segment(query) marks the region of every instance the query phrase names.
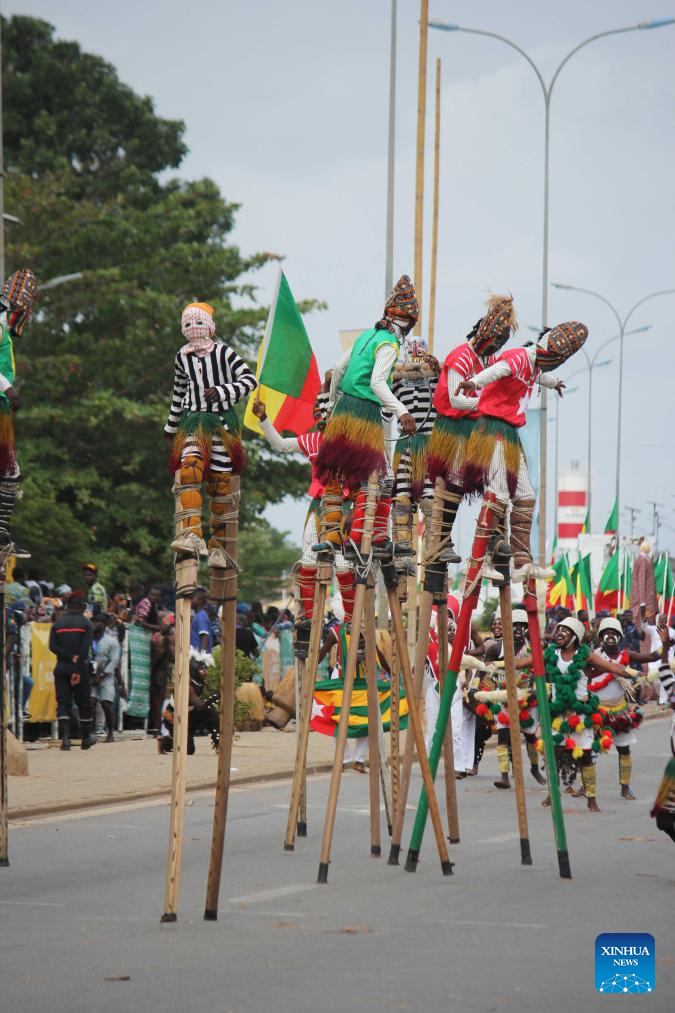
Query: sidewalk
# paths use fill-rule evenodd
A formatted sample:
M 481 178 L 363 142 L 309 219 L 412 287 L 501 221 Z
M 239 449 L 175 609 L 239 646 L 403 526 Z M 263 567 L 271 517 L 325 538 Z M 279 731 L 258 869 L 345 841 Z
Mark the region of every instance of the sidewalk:
M 25 819 L 46 814 L 155 797 L 169 796 L 171 789 L 172 756 L 158 754 L 155 739 L 135 733 L 125 733 L 113 744 L 99 743 L 89 751 L 81 751 L 78 744 L 69 753 L 44 743 L 27 744 L 29 773 L 27 777 L 10 776 L 8 780 L 9 819 Z M 295 759 L 296 734 L 267 727 L 261 731 L 239 733 L 233 744 L 231 784 L 237 785 L 292 777 Z M 217 759 L 208 737 L 196 738 L 196 754 L 187 758 L 187 790 L 191 791 L 215 788 Z M 309 774 L 330 771 L 334 752 L 334 739 L 312 732 L 309 738 L 307 767 Z M 665 713 L 651 703 L 644 708 L 645 720 L 664 717 Z M 487 744 L 489 750 L 497 741 L 494 735 Z M 405 731 L 401 737 L 401 751 L 405 741 Z
M 76 743 L 69 753 L 43 743 L 27 744 L 29 773 L 27 777 L 8 778 L 9 819 L 26 818 L 56 812 L 167 795 L 171 792 L 172 757 L 158 754 L 155 738 L 126 733 L 110 745 L 100 741 L 92 750 L 82 751 Z M 258 732 L 240 732 L 233 744 L 231 784 L 240 784 L 292 776 L 295 760 L 296 734 L 266 728 Z M 187 758 L 187 791 L 216 787 L 217 756 L 211 747 L 210 737 L 197 737 L 195 754 Z M 330 769 L 334 751 L 334 740 L 320 734 L 310 734 L 307 765 L 309 774 Z

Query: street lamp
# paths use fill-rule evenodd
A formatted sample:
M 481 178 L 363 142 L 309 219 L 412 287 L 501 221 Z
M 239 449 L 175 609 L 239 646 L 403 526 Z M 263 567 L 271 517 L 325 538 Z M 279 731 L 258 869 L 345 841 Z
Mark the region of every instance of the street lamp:
M 587 361 L 586 365 L 570 374 L 570 379 L 585 372 L 589 373 L 588 396 L 588 421 L 587 454 L 588 495 L 587 508 L 589 519 L 589 529 L 593 530 L 590 522 L 592 478 L 591 466 L 592 446 L 592 388 L 593 370 L 610 364 L 613 360 L 609 357 L 596 363 L 597 355 L 604 345 L 595 353 L 592 360 L 582 348 Z M 556 493 L 558 484 L 558 477 L 556 473 Z M 616 339 L 608 339 L 611 341 Z
M 560 397 L 556 396 L 554 400 L 555 412 L 554 418 L 547 415 L 547 421 L 555 421 L 554 448 L 554 461 L 555 477 L 554 494 L 555 498 L 554 511 L 554 535 L 557 531 L 558 486 L 559 464 L 559 407 Z M 578 388 L 575 387 L 571 388 L 566 388 L 565 394 L 569 396 L 576 392 Z
M 574 291 L 593 296 L 603 302 L 612 312 L 618 323 L 620 347 L 619 354 L 619 375 L 617 433 L 616 488 L 615 497 L 617 504 L 617 530 L 616 534 L 617 546 L 620 545 L 619 529 L 620 505 L 620 481 L 621 447 L 622 399 L 623 381 L 623 355 L 627 324 L 634 312 L 647 301 L 663 295 L 675 294 L 675 289 L 661 290 L 652 293 L 640 299 L 633 305 L 622 320 L 616 308 L 608 299 L 598 292 L 577 286 L 553 282 L 553 287 L 568 291 Z
M 64 284 L 79 280 L 83 277 L 82 272 L 76 272 L 67 274 L 55 277 L 42 284 L 39 285 L 39 291 L 43 291 L 52 289 Z
M 545 109 L 543 245 L 542 266 L 542 327 L 548 326 L 548 272 L 549 250 L 549 178 L 550 102 L 554 86 L 563 68 L 575 54 L 593 42 L 602 38 L 639 30 L 655 29 L 675 23 L 675 18 L 655 18 L 630 26 L 597 33 L 579 43 L 561 61 L 547 86 L 537 65 L 525 50 L 503 35 L 494 32 L 464 27 L 455 23 L 429 20 L 429 27 L 446 32 L 461 32 L 492 38 L 504 43 L 517 52 L 525 59 L 534 72 L 542 89 Z M 546 521 L 546 486 L 547 452 L 546 427 L 542 425 L 540 448 L 540 518 L 539 553 L 543 564 L 545 557 Z M 547 399 L 546 390 L 541 388 L 541 404 L 542 418 L 546 418 Z

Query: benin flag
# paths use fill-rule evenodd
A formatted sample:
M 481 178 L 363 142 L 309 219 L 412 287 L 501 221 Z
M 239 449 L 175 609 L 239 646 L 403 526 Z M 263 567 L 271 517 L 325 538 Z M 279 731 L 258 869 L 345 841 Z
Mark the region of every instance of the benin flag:
M 590 511 L 588 509 L 581 529 L 580 534 L 591 534 L 590 525 Z
M 615 551 L 609 559 L 603 571 L 595 596 L 595 607 L 596 613 L 602 609 L 615 610 L 619 609 L 619 592 L 620 588 L 619 571 L 619 553 Z
M 624 564 L 622 574 L 622 601 L 621 608 L 625 610 L 630 608 L 630 599 L 632 583 L 632 572 L 627 555 L 624 556 Z
M 616 534 L 618 526 L 618 500 L 615 500 L 611 513 L 606 523 L 604 531 L 605 534 Z
M 277 290 L 271 306 L 263 339 L 258 353 L 256 375 L 259 387 L 249 398 L 243 423 L 254 432 L 261 433 L 259 422 L 252 412 L 253 403 L 258 397 L 265 405 L 267 415 L 277 432 L 289 431 L 299 436 L 314 426 L 313 406 L 321 384 L 317 365 L 303 321 L 284 274 L 280 271 Z

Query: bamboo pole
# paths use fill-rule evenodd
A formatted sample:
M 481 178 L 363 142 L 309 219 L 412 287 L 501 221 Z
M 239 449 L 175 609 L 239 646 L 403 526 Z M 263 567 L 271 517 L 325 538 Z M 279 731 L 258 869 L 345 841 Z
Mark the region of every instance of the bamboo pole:
M 413 736 L 407 734 L 405 744 L 402 765 L 400 797 L 394 824 L 388 864 L 397 866 L 400 852 L 407 801 L 411 777 L 415 744 Z M 418 706 L 422 697 L 424 670 L 426 659 L 427 645 L 422 630 L 429 629 L 432 607 L 432 595 L 423 591 L 420 608 L 420 637 L 416 646 L 412 698 Z M 406 662 L 410 664 L 407 651 L 404 659 L 401 648 L 401 664 L 405 679 Z M 411 705 L 411 690 L 406 686 L 406 693 L 409 698 L 409 708 Z
M 356 586 L 352 618 L 352 633 L 350 637 L 344 676 L 342 704 L 335 746 L 335 751 L 327 804 L 317 881 L 321 884 L 327 883 L 328 871 L 338 798 L 343 770 L 344 755 L 359 646 L 359 633 L 361 629 L 364 610 L 366 589 L 366 575 L 356 572 Z M 366 559 L 370 554 L 379 482 L 377 472 L 372 472 L 369 479 L 360 553 Z
M 420 703 L 414 683 L 413 674 L 407 654 L 403 649 L 404 634 L 401 608 L 397 593 L 397 577 L 393 562 L 382 567 L 383 574 L 388 592 L 393 631 L 401 652 L 404 684 L 408 700 L 409 720 L 413 736 L 406 737 L 414 740 L 423 783 L 429 801 L 429 807 L 443 875 L 452 875 L 453 865 L 449 859 L 439 808 L 433 787 L 433 781 L 425 745 Z M 399 820 L 406 803 L 406 795 L 402 794 Z M 397 864 L 390 855 L 389 864 Z M 408 789 L 404 781 L 404 790 Z
M 425 135 L 426 117 L 426 91 L 428 24 L 428 0 L 420 0 L 420 22 L 418 80 L 418 102 L 416 148 L 415 218 L 414 233 L 414 282 L 418 301 L 419 315 L 412 333 L 422 335 L 422 320 L 423 244 L 424 180 Z
M 391 836 L 397 815 L 400 791 L 400 669 L 397 644 L 392 636 L 391 704 L 390 737 L 391 802 L 391 810 L 390 819 L 392 827 L 389 832 Z
M 380 774 L 378 725 L 379 721 L 379 704 L 377 686 L 375 628 L 376 617 L 375 598 L 375 589 L 371 575 L 366 589 L 364 610 L 365 640 L 365 667 L 367 691 L 369 760 L 370 829 L 371 833 L 371 857 L 381 857 L 379 780 Z M 353 629 L 352 636 L 357 633 Z
M 416 699 L 421 699 L 423 690 L 424 670 L 428 648 L 429 633 L 433 601 L 433 594 L 425 588 L 422 592 L 419 617 L 418 636 L 415 644 L 414 663 L 414 687 Z M 408 793 L 411 774 L 414 748 L 411 736 L 406 736 L 401 778 L 400 806 L 397 811 L 393 832 L 388 864 L 397 865 L 400 852 Z M 444 486 L 441 479 L 437 479 L 431 521 L 431 530 L 428 541 L 430 556 L 437 550 L 441 534 L 441 524 L 443 507 L 441 493 Z M 425 586 L 428 581 L 425 573 Z
M 303 786 L 306 776 L 306 762 L 311 716 L 313 692 L 316 679 L 327 590 L 332 578 L 332 565 L 330 553 L 319 553 L 317 560 L 317 578 L 315 587 L 309 645 L 305 672 L 306 676 L 302 686 L 302 696 L 299 716 L 295 719 L 300 723 L 296 743 L 296 756 L 284 848 L 287 852 L 294 850 L 302 799 Z
M 450 713 L 448 717 L 443 747 L 446 806 L 448 829 L 448 836 L 450 843 L 455 844 L 460 842 L 459 822 L 456 779 L 455 778 L 452 718 Z M 437 606 L 439 687 L 442 694 L 448 666 L 448 617 L 447 595 L 445 595 L 445 603 Z
M 387 760 L 386 749 L 382 719 L 378 704 L 377 717 L 378 748 L 380 780 L 388 835 L 391 837 L 392 830 L 391 799 L 391 782 L 387 775 Z
M 553 828 L 556 845 L 560 878 L 572 878 L 558 778 L 554 744 L 552 737 L 551 722 L 545 668 L 537 606 L 536 581 L 532 578 L 526 583 L 523 605 L 528 614 L 528 626 L 541 733 L 544 744 Z
M 237 569 L 236 565 L 238 524 L 239 478 L 233 475 L 230 482 L 231 494 L 235 497 L 225 525 L 225 541 L 232 564 L 224 573 L 227 581 L 225 595 L 221 610 L 221 679 L 220 702 L 220 733 L 210 861 L 207 883 L 204 920 L 217 921 L 220 886 L 229 794 L 234 715 L 236 639 Z
M 160 922 L 176 922 L 179 901 L 181 866 L 184 836 L 184 820 L 188 731 L 189 673 L 191 612 L 191 599 L 198 572 L 198 560 L 194 557 L 188 557 L 176 564 L 177 597 L 176 602 L 175 631 L 176 637 L 174 688 L 174 718 L 172 764 L 172 789 L 170 807 L 169 844 L 165 889 L 164 911 Z
M 0 867 L 9 867 L 8 846 L 8 790 L 7 767 L 8 758 L 7 749 L 7 728 L 5 719 L 6 707 L 6 685 L 5 681 L 6 673 L 5 644 L 5 589 L 7 556 L 3 553 L 0 557 Z
M 440 128 L 441 118 L 440 114 L 441 96 L 441 61 L 438 57 L 436 61 L 435 120 L 434 159 L 434 181 L 433 204 L 432 233 L 431 271 L 428 335 L 428 344 L 429 352 L 433 353 L 435 329 L 437 266 L 438 242 L 440 170 Z
M 521 865 L 532 865 L 525 794 L 519 714 L 515 668 L 515 650 L 513 632 L 510 569 L 511 550 L 507 543 L 501 542 L 493 555 L 494 565 L 503 576 L 503 582 L 499 590 L 505 677 L 507 694 L 511 755 L 515 785 L 516 805 L 520 839 Z
M 296 756 L 298 749 L 298 740 L 302 722 L 303 688 L 308 678 L 305 659 L 296 659 L 295 673 L 296 677 L 295 685 L 296 689 L 295 697 L 296 701 Z M 298 837 L 307 837 L 307 809 L 306 786 L 306 762 L 302 768 L 302 775 L 300 789 L 300 795 L 296 828 Z

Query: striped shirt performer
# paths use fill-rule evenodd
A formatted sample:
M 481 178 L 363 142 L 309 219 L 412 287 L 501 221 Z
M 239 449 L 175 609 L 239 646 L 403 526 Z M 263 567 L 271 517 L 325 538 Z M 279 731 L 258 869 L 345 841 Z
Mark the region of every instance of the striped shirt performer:
M 256 388 L 256 379 L 249 367 L 229 346 L 214 338 L 213 308 L 206 303 L 191 303 L 183 310 L 180 329 L 186 341 L 175 357 L 173 395 L 168 419 L 164 429 L 165 437 L 172 442 L 170 465 L 175 477 L 177 534 L 170 548 L 175 552 L 208 557 L 208 567 L 226 569 L 228 561 L 224 546 L 225 517 L 228 507 L 231 474 L 240 475 L 244 462 L 240 423 L 234 411 L 234 406 Z M 211 536 L 207 547 L 203 539 L 201 519 L 202 486 L 205 482 L 211 509 Z

